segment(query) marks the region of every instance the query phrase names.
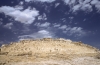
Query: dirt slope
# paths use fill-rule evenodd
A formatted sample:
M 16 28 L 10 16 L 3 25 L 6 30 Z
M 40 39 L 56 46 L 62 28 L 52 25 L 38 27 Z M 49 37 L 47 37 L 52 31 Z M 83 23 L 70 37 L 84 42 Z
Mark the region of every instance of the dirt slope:
M 59 39 L 43 38 L 44 39 L 30 40 L 24 40 L 19 42 L 15 42 L 8 45 L 2 45 L 0 48 L 0 65 L 90 65 L 88 64 L 95 65 L 100 65 L 100 51 L 97 49 L 91 46 L 84 44 L 80 42 L 73 42 L 70 40 L 66 40 L 61 38 Z

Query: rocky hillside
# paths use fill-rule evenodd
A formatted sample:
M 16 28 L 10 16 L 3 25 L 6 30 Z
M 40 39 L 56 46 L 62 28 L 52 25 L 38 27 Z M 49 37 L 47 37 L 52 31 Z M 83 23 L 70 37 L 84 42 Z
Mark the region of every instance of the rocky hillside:
M 84 44 L 81 42 L 74 42 L 70 40 L 66 40 L 61 38 L 57 39 L 45 38 L 41 39 L 31 40 L 23 40 L 19 42 L 9 43 L 11 44 L 6 45 L 2 45 L 0 48 L 0 65 L 83 65 L 81 64 L 86 65 L 100 65 L 100 51 L 97 49 L 91 46 Z

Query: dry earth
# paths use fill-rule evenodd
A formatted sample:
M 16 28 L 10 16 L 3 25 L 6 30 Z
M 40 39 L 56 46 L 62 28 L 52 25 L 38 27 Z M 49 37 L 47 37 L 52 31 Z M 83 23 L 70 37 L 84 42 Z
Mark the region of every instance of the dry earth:
M 84 44 L 81 42 L 73 42 L 70 40 L 66 40 L 61 38 L 59 39 L 43 38 L 44 39 L 30 40 L 25 40 L 18 42 L 11 43 L 8 45 L 2 45 L 0 48 L 0 65 L 100 65 L 100 51 L 97 49 L 93 47 L 86 44 Z

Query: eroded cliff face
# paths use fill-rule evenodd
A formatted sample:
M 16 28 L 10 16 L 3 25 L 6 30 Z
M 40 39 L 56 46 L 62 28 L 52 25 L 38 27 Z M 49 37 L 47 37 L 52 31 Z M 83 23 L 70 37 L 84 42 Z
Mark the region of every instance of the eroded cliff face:
M 96 62 L 93 62 L 97 64 L 95 65 L 99 65 L 100 61 L 99 57 L 100 58 L 99 54 L 100 56 L 100 51 L 97 49 L 91 46 L 84 44 L 80 42 L 72 42 L 71 40 L 67 40 L 60 38 L 60 39 L 44 38 L 43 39 L 31 40 L 24 40 L 19 42 L 15 42 L 8 45 L 2 45 L 0 48 L 0 63 L 1 63 L 0 65 L 51 65 L 49 64 L 54 65 L 54 64 L 58 65 L 56 64 L 60 65 L 61 62 L 61 65 L 66 65 L 70 64 L 68 65 L 72 64 L 74 65 L 74 63 L 76 62 L 79 62 L 77 61 L 76 60 L 82 58 L 89 59 L 93 58 L 91 59 Z M 75 62 L 74 61 L 73 59 L 76 59 Z M 89 63 L 91 64 L 89 61 L 87 64 Z M 75 65 L 77 65 L 76 63 Z M 59 63 L 56 63 L 57 62 Z M 68 63 L 69 62 L 71 63 Z

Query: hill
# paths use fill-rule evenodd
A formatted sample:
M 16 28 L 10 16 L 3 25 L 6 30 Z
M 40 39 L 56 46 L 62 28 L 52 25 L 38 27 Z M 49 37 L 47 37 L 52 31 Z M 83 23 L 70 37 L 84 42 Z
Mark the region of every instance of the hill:
M 2 45 L 0 48 L 0 65 L 90 65 L 88 64 L 95 65 L 100 65 L 100 51 L 97 49 L 89 45 L 85 44 L 84 44 L 81 42 L 74 42 L 70 40 L 66 39 L 68 40 L 61 38 L 57 39 L 47 38 L 42 38 L 44 39 L 28 40 L 23 40 L 18 42 L 14 42 L 7 45 Z

